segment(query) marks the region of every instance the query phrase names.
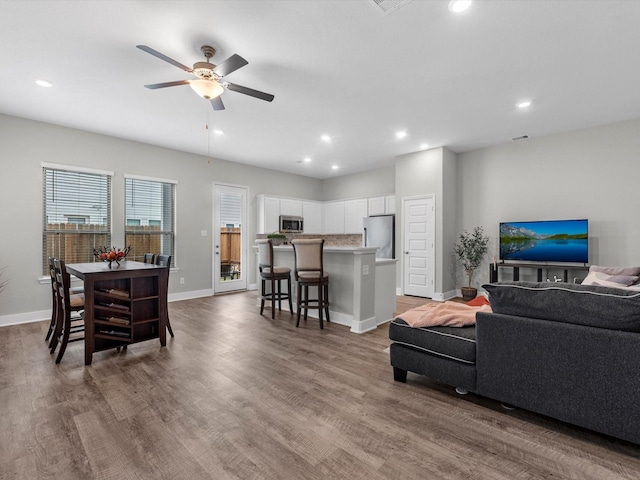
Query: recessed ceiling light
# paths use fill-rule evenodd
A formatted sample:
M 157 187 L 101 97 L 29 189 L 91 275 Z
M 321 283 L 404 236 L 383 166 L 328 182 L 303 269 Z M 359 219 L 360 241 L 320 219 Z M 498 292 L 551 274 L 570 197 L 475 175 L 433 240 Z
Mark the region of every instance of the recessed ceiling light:
M 420 145 L 420 149 L 423 150 L 425 150 L 429 148 L 429 145 L 425 143 L 424 143 Z
M 54 85 L 50 82 L 42 79 L 35 79 L 35 83 L 40 86 L 45 87 L 51 87 Z
M 407 136 L 407 132 L 405 131 L 399 131 L 395 133 L 396 137 L 396 138 L 401 139 L 406 137 Z
M 525 108 L 530 106 L 532 102 L 530 101 L 525 101 L 518 103 L 516 106 L 519 108 Z
M 325 134 L 321 136 L 321 140 L 328 143 L 332 141 L 331 137 L 328 135 Z
M 449 10 L 454 13 L 460 13 L 468 9 L 472 3 L 471 0 L 451 0 L 449 3 Z
M 313 160 L 309 157 L 306 157 L 302 160 L 306 163 L 308 163 L 312 161 Z
M 330 168 L 332 168 L 332 170 L 337 170 L 339 167 L 336 165 L 334 165 Z
M 225 133 L 221 130 L 213 130 L 213 133 L 217 135 L 221 135 Z

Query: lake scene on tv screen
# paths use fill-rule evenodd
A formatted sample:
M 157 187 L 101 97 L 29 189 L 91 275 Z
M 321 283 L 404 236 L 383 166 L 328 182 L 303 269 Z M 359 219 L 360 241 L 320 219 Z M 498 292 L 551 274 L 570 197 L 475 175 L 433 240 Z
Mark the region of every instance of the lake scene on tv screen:
M 581 220 L 506 222 L 500 224 L 500 260 L 508 260 L 588 263 L 588 220 Z

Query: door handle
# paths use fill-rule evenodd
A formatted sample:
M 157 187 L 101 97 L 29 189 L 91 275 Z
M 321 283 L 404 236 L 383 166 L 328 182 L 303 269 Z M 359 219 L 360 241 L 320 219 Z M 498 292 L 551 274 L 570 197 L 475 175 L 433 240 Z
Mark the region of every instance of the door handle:
M 407 254 L 411 253 L 408 251 L 403 252 L 406 254 Z

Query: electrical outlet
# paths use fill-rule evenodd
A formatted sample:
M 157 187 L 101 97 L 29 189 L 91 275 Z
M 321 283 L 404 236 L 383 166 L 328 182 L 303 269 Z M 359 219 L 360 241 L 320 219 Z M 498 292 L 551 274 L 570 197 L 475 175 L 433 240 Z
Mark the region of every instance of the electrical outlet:
M 369 275 L 369 265 L 363 265 L 362 272 L 363 275 Z
M 184 277 L 180 277 L 180 282 L 179 280 L 180 285 L 184 285 L 185 283 L 185 279 Z

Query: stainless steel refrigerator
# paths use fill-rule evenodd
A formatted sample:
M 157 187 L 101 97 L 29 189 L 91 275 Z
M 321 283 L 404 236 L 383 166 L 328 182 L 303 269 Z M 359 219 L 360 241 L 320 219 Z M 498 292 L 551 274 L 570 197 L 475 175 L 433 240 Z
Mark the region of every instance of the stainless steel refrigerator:
M 370 247 L 374 246 L 379 248 L 376 252 L 376 258 L 382 258 L 395 259 L 395 215 L 379 215 L 377 216 L 370 216 L 363 219 L 364 227 L 363 242 L 364 246 Z

